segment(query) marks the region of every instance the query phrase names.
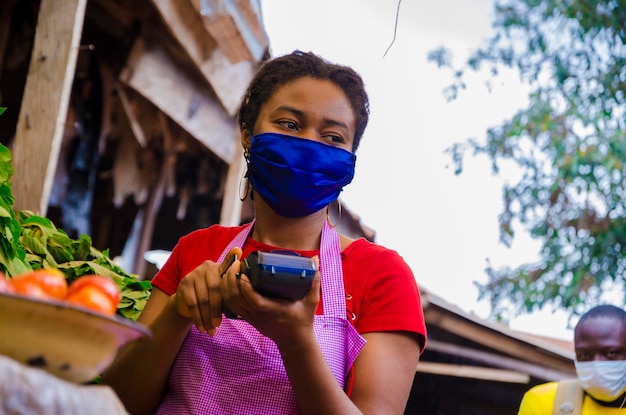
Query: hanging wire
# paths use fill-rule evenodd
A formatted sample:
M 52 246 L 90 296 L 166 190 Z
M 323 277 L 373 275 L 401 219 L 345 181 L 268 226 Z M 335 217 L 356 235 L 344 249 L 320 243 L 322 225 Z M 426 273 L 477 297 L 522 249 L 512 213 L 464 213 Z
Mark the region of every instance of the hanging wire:
M 383 56 L 383 58 L 385 57 L 396 39 L 397 30 L 399 15 L 400 5 L 402 0 L 398 0 L 397 6 L 395 23 L 394 27 L 393 38 Z

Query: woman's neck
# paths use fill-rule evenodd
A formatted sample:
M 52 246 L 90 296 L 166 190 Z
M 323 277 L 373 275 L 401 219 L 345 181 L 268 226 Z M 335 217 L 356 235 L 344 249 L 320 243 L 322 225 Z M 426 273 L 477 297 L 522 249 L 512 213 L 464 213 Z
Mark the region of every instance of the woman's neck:
M 326 219 L 326 212 L 322 210 L 304 217 L 294 218 L 283 217 L 278 215 L 266 206 L 256 206 L 256 218 L 254 227 L 251 237 L 256 240 L 265 244 L 283 248 L 305 251 L 317 250 L 320 246 L 321 232 L 323 226 Z

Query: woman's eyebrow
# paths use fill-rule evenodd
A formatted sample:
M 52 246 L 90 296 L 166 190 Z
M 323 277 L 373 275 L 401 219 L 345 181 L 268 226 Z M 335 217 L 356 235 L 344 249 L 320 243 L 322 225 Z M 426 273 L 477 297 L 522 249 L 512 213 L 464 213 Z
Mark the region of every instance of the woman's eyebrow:
M 304 117 L 305 115 L 304 111 L 292 106 L 286 105 L 282 105 L 278 107 L 277 106 L 276 111 L 286 111 L 291 113 L 299 117 Z M 330 125 L 336 126 L 344 129 L 349 131 L 349 126 L 344 122 L 334 119 L 326 117 L 323 120 L 325 124 Z
M 349 128 L 347 124 L 341 121 L 329 118 L 325 118 L 324 121 L 327 124 L 343 128 L 344 129 L 349 130 Z
M 291 106 L 286 105 L 282 105 L 278 107 L 277 106 L 276 111 L 285 111 L 293 113 L 293 114 L 298 116 L 301 117 L 304 115 L 304 112 L 301 110 Z

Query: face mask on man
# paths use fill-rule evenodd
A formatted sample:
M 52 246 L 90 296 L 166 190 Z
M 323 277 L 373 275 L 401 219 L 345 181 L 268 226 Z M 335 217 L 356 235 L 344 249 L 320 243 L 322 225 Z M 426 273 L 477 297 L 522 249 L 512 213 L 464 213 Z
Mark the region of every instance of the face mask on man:
M 281 216 L 292 217 L 302 217 L 318 211 L 337 199 L 344 186 L 350 183 L 354 176 L 356 157 L 352 152 L 316 141 L 275 133 L 264 133 L 252 137 L 252 142 L 250 150 L 247 175 L 254 189 L 273 210 Z
M 575 365 L 579 381 L 584 390 L 595 399 L 606 402 L 613 401 L 626 391 L 626 360 L 616 361 L 603 361 L 595 360 L 593 361 L 575 362 Z

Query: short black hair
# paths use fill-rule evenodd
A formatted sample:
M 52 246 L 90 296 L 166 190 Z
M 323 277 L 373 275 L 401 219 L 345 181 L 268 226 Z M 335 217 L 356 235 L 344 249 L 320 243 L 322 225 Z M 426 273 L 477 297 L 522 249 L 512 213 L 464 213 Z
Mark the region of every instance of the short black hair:
M 626 329 L 626 311 L 616 306 L 608 304 L 599 305 L 592 308 L 583 314 L 578 321 L 575 327 L 574 332 L 576 332 L 581 324 L 585 321 L 590 319 L 604 317 L 608 318 L 612 318 L 621 322 L 622 327 Z
M 357 149 L 369 119 L 369 99 L 361 76 L 353 69 L 347 66 L 331 63 L 314 53 L 297 51 L 266 61 L 261 67 L 252 80 L 245 94 L 239 109 L 238 122 L 241 129 L 246 128 L 251 135 L 262 105 L 266 103 L 279 87 L 297 79 L 308 76 L 318 79 L 331 81 L 341 89 L 350 103 L 355 117 L 355 131 L 352 152 Z

